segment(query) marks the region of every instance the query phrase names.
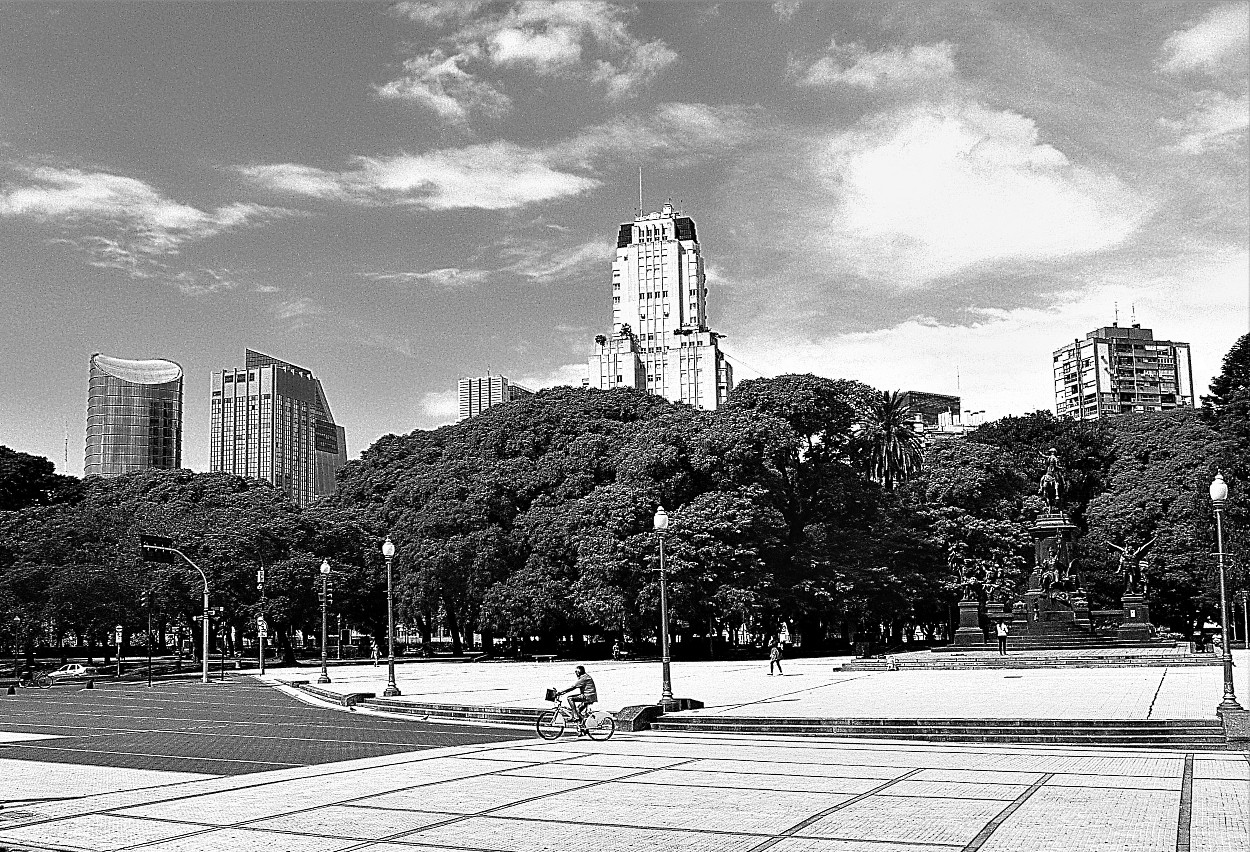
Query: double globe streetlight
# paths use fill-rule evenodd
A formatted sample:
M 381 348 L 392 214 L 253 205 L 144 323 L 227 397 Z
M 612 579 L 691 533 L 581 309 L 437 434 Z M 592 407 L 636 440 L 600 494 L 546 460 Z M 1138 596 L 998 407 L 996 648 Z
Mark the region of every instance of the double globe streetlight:
M 392 581 L 392 563 L 396 549 L 388 534 L 382 546 L 382 554 L 386 563 L 387 593 L 387 625 L 388 683 L 383 692 L 383 697 L 392 697 L 402 695 L 395 681 L 394 654 L 393 588 Z
M 317 680 L 317 684 L 327 684 L 331 682 L 327 667 L 327 607 L 329 600 L 329 580 L 331 572 L 331 567 L 327 559 L 320 564 L 321 591 L 321 672 Z
M 1226 593 L 1225 566 L 1222 532 L 1222 513 L 1228 498 L 1228 486 L 1219 472 L 1210 486 L 1209 492 L 1216 518 L 1217 550 L 1220 590 L 1223 679 L 1223 697 L 1217 708 L 1217 713 L 1242 710 L 1241 705 L 1236 701 L 1233 679 L 1233 664 L 1229 640 L 1229 623 Z
M 654 515 L 654 527 L 659 535 L 659 559 L 661 622 L 662 691 L 660 703 L 666 707 L 674 702 L 671 685 L 669 624 L 666 588 L 666 576 L 664 558 L 664 546 L 665 534 L 669 524 L 669 516 L 661 504 Z

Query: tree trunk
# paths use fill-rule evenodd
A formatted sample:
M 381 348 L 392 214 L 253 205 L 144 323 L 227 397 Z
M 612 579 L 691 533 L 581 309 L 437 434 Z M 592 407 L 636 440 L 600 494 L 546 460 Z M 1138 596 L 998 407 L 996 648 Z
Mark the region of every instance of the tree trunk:
M 488 657 L 493 656 L 494 652 L 494 644 L 495 638 L 493 629 L 486 627 L 482 627 L 481 632 L 481 651 Z
M 446 607 L 446 620 L 452 641 L 452 652 L 453 656 L 459 656 L 462 652 L 462 646 L 459 621 L 457 617 L 455 609 L 448 605 Z
M 281 654 L 283 664 L 290 666 L 296 665 L 296 657 L 287 628 L 283 628 L 277 631 L 276 639 L 279 653 Z

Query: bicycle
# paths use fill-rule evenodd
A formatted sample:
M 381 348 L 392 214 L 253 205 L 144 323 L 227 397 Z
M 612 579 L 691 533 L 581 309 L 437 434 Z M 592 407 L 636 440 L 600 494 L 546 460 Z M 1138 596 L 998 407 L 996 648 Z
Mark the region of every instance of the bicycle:
M 45 673 L 39 673 L 32 676 L 25 673 L 17 677 L 17 686 L 20 688 L 40 688 L 45 689 L 50 688 L 53 684 L 51 677 Z
M 615 732 L 616 724 L 613 715 L 607 711 L 588 709 L 584 715 L 577 715 L 562 702 L 554 689 L 548 689 L 545 694 L 545 700 L 553 702 L 553 708 L 540 714 L 536 721 L 536 730 L 541 739 L 550 741 L 558 739 L 564 733 L 567 723 L 573 720 L 592 740 L 605 741 L 611 738 Z

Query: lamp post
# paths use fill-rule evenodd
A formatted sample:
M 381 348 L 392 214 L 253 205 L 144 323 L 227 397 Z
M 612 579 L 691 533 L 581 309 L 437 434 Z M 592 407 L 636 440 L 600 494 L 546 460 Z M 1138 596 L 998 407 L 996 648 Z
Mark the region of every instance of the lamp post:
M 387 641 L 388 663 L 388 683 L 383 692 L 383 697 L 392 697 L 402 695 L 395 681 L 394 654 L 393 588 L 392 577 L 392 564 L 396 549 L 388 534 L 382 546 L 382 551 L 386 564 L 387 588 Z
M 13 621 L 14 653 L 14 678 L 18 679 L 20 670 L 20 634 L 21 620 L 20 616 L 14 616 Z
M 327 612 L 329 580 L 331 572 L 331 567 L 327 559 L 320 564 L 321 586 L 321 672 L 317 680 L 317 684 L 326 684 L 331 682 L 327 667 Z
M 1220 588 L 1223 681 L 1223 697 L 1217 708 L 1217 713 L 1228 711 L 1239 711 L 1243 708 L 1236 700 L 1233 681 L 1233 666 L 1229 640 L 1229 626 L 1226 594 L 1225 567 L 1222 534 L 1222 512 L 1228 496 L 1228 488 L 1218 471 L 1209 491 L 1216 519 L 1217 535 L 1217 548 Z
M 662 685 L 661 704 L 666 705 L 673 702 L 671 683 L 670 660 L 669 625 L 667 602 L 665 565 L 664 560 L 664 541 L 669 522 L 668 514 L 661 504 L 654 515 L 654 527 L 659 535 L 659 571 L 660 579 L 661 631 Z
M 1242 590 L 1240 594 L 1243 607 L 1243 647 L 1248 653 L 1248 658 L 1250 658 L 1250 590 Z M 1248 667 L 1247 676 L 1247 695 L 1250 696 L 1250 667 Z

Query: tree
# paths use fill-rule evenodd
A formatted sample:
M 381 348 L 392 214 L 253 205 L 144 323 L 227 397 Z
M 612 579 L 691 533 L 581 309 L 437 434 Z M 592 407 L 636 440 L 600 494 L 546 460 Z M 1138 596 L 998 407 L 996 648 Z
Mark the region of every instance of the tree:
M 31 506 L 44 505 L 65 499 L 70 496 L 77 481 L 71 477 L 56 474 L 54 464 L 48 459 L 19 452 L 0 444 L 0 511 L 14 511 Z
M 853 454 L 859 469 L 866 475 L 883 486 L 888 491 L 892 491 L 896 485 L 907 480 L 919 470 L 922 463 L 921 438 L 909 425 L 903 398 L 897 391 L 884 391 L 874 398 L 864 414 L 859 432 L 854 437 Z

